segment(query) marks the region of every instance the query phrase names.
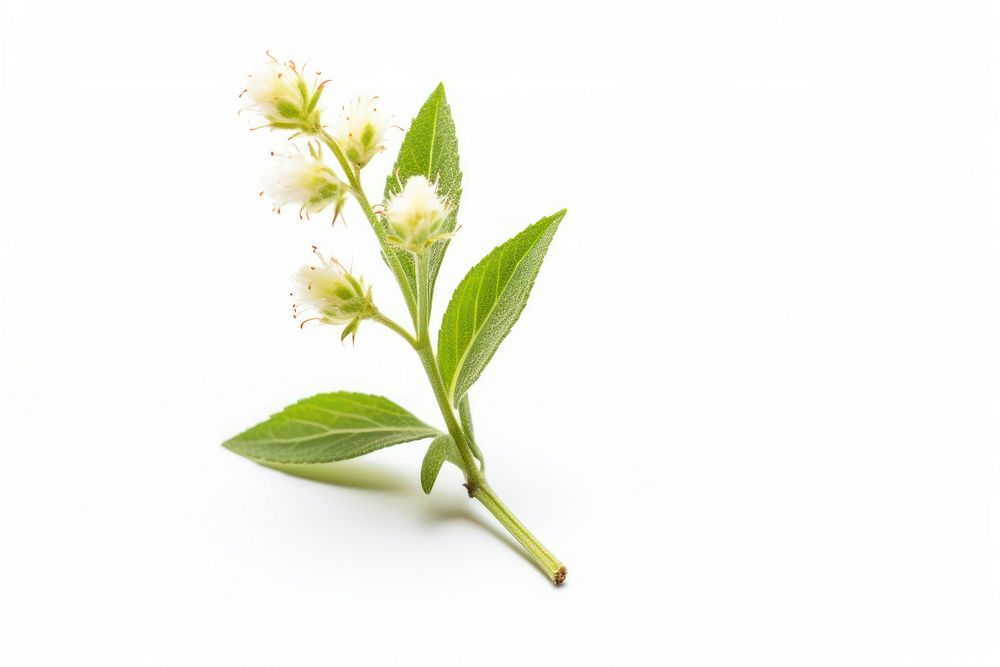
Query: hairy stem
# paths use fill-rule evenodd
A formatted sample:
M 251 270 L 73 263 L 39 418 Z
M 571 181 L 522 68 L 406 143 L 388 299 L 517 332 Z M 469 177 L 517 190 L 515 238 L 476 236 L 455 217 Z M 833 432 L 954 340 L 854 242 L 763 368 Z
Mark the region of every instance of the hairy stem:
M 360 190 L 360 181 L 357 173 L 350 163 L 339 145 L 325 129 L 320 129 L 318 136 L 328 147 L 334 155 L 344 172 L 351 187 L 356 190 Z
M 384 315 L 378 310 L 372 317 L 372 319 L 382 324 L 399 335 L 416 350 L 418 347 L 418 341 L 404 328 L 393 320 Z
M 462 459 L 468 488 L 471 497 L 477 487 L 486 481 L 476 464 L 471 448 L 463 430 L 457 419 L 449 402 L 443 381 L 429 340 L 426 336 L 418 337 L 418 344 L 417 351 L 425 370 L 449 433 L 455 441 Z
M 430 307 L 429 288 L 429 261 L 427 251 L 414 256 L 415 273 L 417 292 L 417 310 L 416 325 L 418 340 L 429 337 L 429 311 Z
M 484 505 L 494 516 L 528 552 L 543 572 L 557 585 L 562 584 L 566 577 L 567 571 L 566 567 L 538 541 L 506 506 L 484 480 L 476 489 L 472 495 Z

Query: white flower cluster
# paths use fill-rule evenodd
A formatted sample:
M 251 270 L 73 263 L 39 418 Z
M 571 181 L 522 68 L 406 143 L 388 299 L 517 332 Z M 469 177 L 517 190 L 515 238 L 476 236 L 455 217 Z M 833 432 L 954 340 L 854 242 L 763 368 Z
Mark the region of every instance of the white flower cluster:
M 423 252 L 435 242 L 453 236 L 453 233 L 443 232 L 443 225 L 451 210 L 449 203 L 437 192 L 437 183 L 428 181 L 423 175 L 415 175 L 408 178 L 401 191 L 391 198 L 385 208 L 385 217 L 394 235 L 390 237 L 390 241 L 416 254 Z
M 359 97 L 346 107 L 335 129 L 334 138 L 344 151 L 347 158 L 359 167 L 364 167 L 375 155 L 384 150 L 381 142 L 388 125 L 388 118 L 378 110 L 378 98 L 363 99 Z
M 276 212 L 288 204 L 300 204 L 299 214 L 301 218 L 316 214 L 331 206 L 334 208 L 334 221 L 338 217 L 345 203 L 349 188 L 322 159 L 318 148 L 309 146 L 310 154 L 306 155 L 296 148 L 294 152 L 287 154 L 271 153 L 274 159 L 264 179 L 264 191 L 273 199 Z
M 271 128 L 295 130 L 307 134 L 317 134 L 321 129 L 320 120 L 321 110 L 318 105 L 325 83 L 308 84 L 299 72 L 292 61 L 281 63 L 272 57 L 268 63 L 249 76 L 247 87 L 241 95 L 245 94 L 250 100 L 249 108 L 260 113 Z
M 309 315 L 301 324 L 311 321 L 334 325 L 346 325 L 342 334 L 342 340 L 350 335 L 354 337 L 361 321 L 373 316 L 377 312 L 373 306 L 370 286 L 366 287 L 363 279 L 355 277 L 336 260 L 332 258 L 328 261 L 313 247 L 320 264 L 303 265 L 296 275 L 296 288 L 292 295 L 297 300 L 293 305 L 293 316 L 297 318 L 303 314 Z
M 384 149 L 382 141 L 390 120 L 380 109 L 377 97 L 356 97 L 347 105 L 330 133 L 323 127 L 319 102 L 327 82 L 307 82 L 293 61 L 281 62 L 272 57 L 264 67 L 251 75 L 244 93 L 249 101 L 249 108 L 261 114 L 270 128 L 293 131 L 292 138 L 303 136 L 309 137 L 308 153 L 297 146 L 290 152 L 272 153 L 273 162 L 265 177 L 263 192 L 273 199 L 276 212 L 289 205 L 298 206 L 299 216 L 308 218 L 332 207 L 334 222 L 339 217 L 349 194 L 359 187 L 359 171 Z M 306 320 L 344 326 L 343 338 L 355 334 L 360 321 L 378 314 L 371 300 L 371 290 L 334 259 L 328 261 L 316 252 L 320 264 L 303 267 L 297 274 L 295 316 L 304 308 L 313 314 Z M 435 242 L 453 236 L 444 227 L 452 208 L 447 199 L 438 193 L 437 184 L 422 176 L 411 176 L 384 207 L 388 241 L 415 254 L 423 253 Z M 334 154 L 345 173 L 346 182 L 322 157 L 323 143 Z
M 374 156 L 383 151 L 382 139 L 389 124 L 389 118 L 379 110 L 377 97 L 368 98 L 358 97 L 345 107 L 331 134 L 324 129 L 318 102 L 327 82 L 308 83 L 292 61 L 280 62 L 272 57 L 265 65 L 249 77 L 249 82 L 243 93 L 249 100 L 248 108 L 258 112 L 272 129 L 294 130 L 293 138 L 304 134 L 316 140 L 316 147 L 309 145 L 309 156 L 298 150 L 291 153 L 273 153 L 277 162 L 267 173 L 263 191 L 273 198 L 276 212 L 290 204 L 298 204 L 300 215 L 311 216 L 333 206 L 336 221 L 351 189 L 324 161 L 319 149 L 320 142 L 327 143 L 342 164 L 352 164 L 356 170 L 368 164 Z M 349 173 L 348 179 L 357 176 Z

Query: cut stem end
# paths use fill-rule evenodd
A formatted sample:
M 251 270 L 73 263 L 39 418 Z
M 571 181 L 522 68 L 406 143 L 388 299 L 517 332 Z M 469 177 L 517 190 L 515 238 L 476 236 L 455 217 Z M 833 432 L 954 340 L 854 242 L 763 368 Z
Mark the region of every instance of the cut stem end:
M 567 568 L 547 550 L 527 529 L 500 500 L 492 489 L 484 480 L 480 479 L 471 490 L 470 494 L 481 502 L 521 545 L 531 557 L 534 562 L 554 584 L 560 585 L 564 582 L 567 575 Z M 465 487 L 469 489 L 470 484 Z

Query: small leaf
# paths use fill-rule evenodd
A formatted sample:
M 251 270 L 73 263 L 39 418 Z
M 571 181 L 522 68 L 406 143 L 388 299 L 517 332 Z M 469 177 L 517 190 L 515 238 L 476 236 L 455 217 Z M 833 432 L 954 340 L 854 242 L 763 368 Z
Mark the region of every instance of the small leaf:
M 459 403 L 459 414 L 464 431 L 471 441 L 474 437 L 474 429 L 472 421 L 471 410 L 468 394 L 465 394 Z
M 225 447 L 250 459 L 272 463 L 325 463 L 357 457 L 388 446 L 440 435 L 439 431 L 425 424 L 403 408 L 381 396 L 348 392 L 336 392 L 316 395 L 298 402 L 224 443 Z
M 442 434 L 434 439 L 430 444 L 423 460 L 421 471 L 421 485 L 425 494 L 429 494 L 434 485 L 443 463 L 447 460 L 461 468 L 460 456 L 457 446 L 450 435 Z
M 438 360 L 449 398 L 457 405 L 478 378 L 522 312 L 549 245 L 565 213 L 564 209 L 531 225 L 511 239 L 497 247 L 467 273 L 456 289 L 443 317 L 438 340 Z
M 384 194 L 386 201 L 401 190 L 400 183 L 404 184 L 411 175 L 422 175 L 431 181 L 437 181 L 439 193 L 447 198 L 451 206 L 451 211 L 443 223 L 441 233 L 454 231 L 461 192 L 462 173 L 460 169 L 457 138 L 450 108 L 445 95 L 443 84 L 439 84 L 413 119 L 401 145 L 395 165 L 387 179 Z M 397 267 L 404 277 L 403 289 L 411 310 L 411 316 L 415 318 L 416 288 L 415 266 L 411 254 L 406 250 L 389 247 L 385 258 L 391 267 Z M 428 251 L 429 293 L 433 295 L 433 287 L 448 244 L 446 239 L 433 244 Z M 384 238 L 391 234 L 384 226 L 381 232 Z
M 485 470 L 485 462 L 482 453 L 475 440 L 474 430 L 468 393 L 466 393 L 459 403 L 459 414 L 462 426 L 468 439 L 471 448 L 473 453 L 479 462 L 481 470 Z

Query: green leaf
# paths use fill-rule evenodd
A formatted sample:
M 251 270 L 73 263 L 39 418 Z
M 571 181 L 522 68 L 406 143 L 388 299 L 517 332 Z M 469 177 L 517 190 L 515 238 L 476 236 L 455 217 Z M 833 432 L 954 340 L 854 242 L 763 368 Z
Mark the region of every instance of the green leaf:
M 443 84 L 439 84 L 412 121 L 403 141 L 394 167 L 387 179 L 384 194 L 386 201 L 401 190 L 400 183 L 404 184 L 411 175 L 422 175 L 432 181 L 437 180 L 439 193 L 446 196 L 451 205 L 451 212 L 443 223 L 442 232 L 450 232 L 455 228 L 461 192 L 462 173 L 460 169 L 457 138 L 450 108 L 447 102 Z M 404 283 L 400 285 L 407 294 L 411 315 L 415 320 L 416 286 L 415 264 L 411 255 L 408 251 L 389 246 L 385 258 L 388 264 L 402 274 Z M 434 284 L 448 244 L 447 239 L 434 243 L 428 251 L 429 294 L 433 295 Z M 383 237 L 389 233 L 384 225 L 381 232 Z
M 465 394 L 459 403 L 459 415 L 464 430 L 469 439 L 474 439 L 474 428 L 472 420 L 470 403 L 468 394 Z
M 449 398 L 457 405 L 478 378 L 522 312 L 549 245 L 565 213 L 564 209 L 531 225 L 511 239 L 497 247 L 467 273 L 456 289 L 443 317 L 438 339 L 438 360 Z
M 440 435 L 439 431 L 425 424 L 403 408 L 381 396 L 348 392 L 317 394 L 287 407 L 266 420 L 222 444 L 231 450 L 255 461 L 274 463 L 325 463 L 357 457 L 388 446 Z
M 479 462 L 481 470 L 485 470 L 485 463 L 483 455 L 480 449 L 475 441 L 474 430 L 468 393 L 466 393 L 459 402 L 459 415 L 463 429 L 466 435 L 472 451 Z
M 444 461 L 449 461 L 461 469 L 461 457 L 456 444 L 450 435 L 442 434 L 434 439 L 430 444 L 423 460 L 421 471 L 421 485 L 425 494 L 430 494 Z

